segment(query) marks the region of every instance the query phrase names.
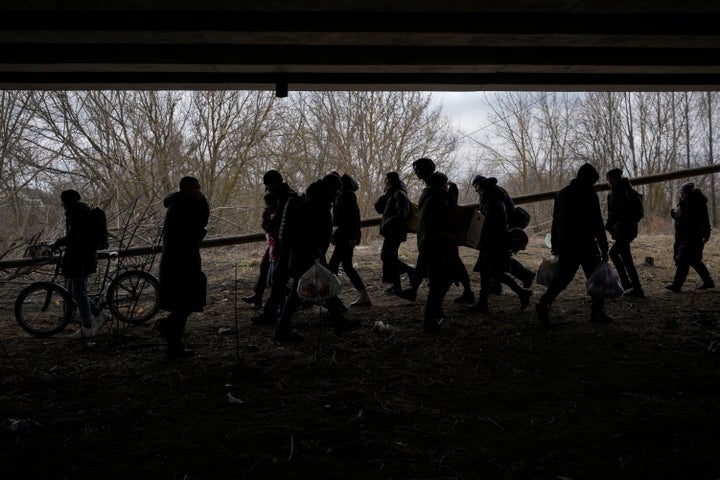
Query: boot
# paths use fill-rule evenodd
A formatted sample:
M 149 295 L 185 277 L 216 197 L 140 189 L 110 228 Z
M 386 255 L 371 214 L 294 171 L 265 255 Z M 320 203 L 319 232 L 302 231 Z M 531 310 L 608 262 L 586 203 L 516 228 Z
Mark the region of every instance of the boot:
M 520 307 L 521 311 L 524 311 L 528 306 L 530 302 L 530 298 L 534 292 L 530 289 L 523 289 L 523 290 L 519 292 L 520 303 Z
M 541 325 L 549 325 L 550 321 L 549 320 L 549 316 L 550 306 L 542 301 L 535 306 L 536 311 L 538 320 Z
M 715 288 L 715 284 L 713 280 L 712 279 L 708 279 L 704 281 L 702 285 L 697 288 L 701 290 L 709 289 L 713 289 Z
M 372 303 L 368 293 L 366 289 L 364 289 L 359 292 L 360 294 L 358 298 L 355 302 L 351 303 L 351 306 L 356 307 L 367 307 L 372 305 Z
M 645 295 L 643 290 L 641 287 L 637 286 L 630 289 L 624 292 L 623 296 L 629 297 L 640 298 L 645 298 Z
M 246 303 L 251 304 L 258 307 L 262 305 L 262 296 L 256 293 L 253 294 L 249 296 L 241 297 L 241 300 Z
M 454 303 L 472 303 L 475 301 L 475 297 L 473 292 L 469 288 L 464 290 L 462 295 L 459 297 L 454 299 Z

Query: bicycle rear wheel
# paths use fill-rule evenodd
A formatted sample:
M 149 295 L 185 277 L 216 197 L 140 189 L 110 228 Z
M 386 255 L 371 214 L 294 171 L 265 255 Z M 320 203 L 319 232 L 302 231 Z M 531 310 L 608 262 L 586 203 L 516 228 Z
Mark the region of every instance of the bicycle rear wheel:
M 111 313 L 123 322 L 133 324 L 142 324 L 154 316 L 159 310 L 159 285 L 157 279 L 149 273 L 141 270 L 135 270 L 122 273 L 110 283 L 106 300 Z
M 75 305 L 69 292 L 59 285 L 51 282 L 36 282 L 22 290 L 15 301 L 14 311 L 17 323 L 27 332 L 38 337 L 49 337 L 64 330 L 72 317 Z

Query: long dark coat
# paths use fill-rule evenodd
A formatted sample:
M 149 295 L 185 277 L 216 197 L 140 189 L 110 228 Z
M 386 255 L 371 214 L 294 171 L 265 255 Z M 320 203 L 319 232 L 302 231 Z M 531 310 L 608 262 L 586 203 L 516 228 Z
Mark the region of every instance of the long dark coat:
M 674 220 L 675 231 L 674 255 L 676 263 L 692 263 L 702 260 L 704 245 L 703 239 L 710 238 L 711 228 L 707 207 L 708 199 L 700 190 L 694 189 L 685 201 L 681 201 L 675 211 L 670 213 Z
M 209 206 L 204 196 L 195 197 L 182 192 L 175 192 L 165 197 L 164 204 L 167 209 L 163 237 L 163 250 L 160 262 L 159 288 L 160 308 L 171 311 L 178 310 L 189 312 L 201 312 L 206 304 L 206 286 L 207 280 L 202 270 L 200 251 L 200 244 L 205 235 L 209 216 Z
M 375 209 L 382 217 L 379 232 L 383 237 L 392 240 L 403 242 L 407 240 L 407 236 L 406 221 L 410 213 L 410 202 L 407 196 L 407 188 L 402 180 L 398 185 L 390 188 L 375 202 Z
M 473 271 L 480 271 L 480 262 L 491 262 L 491 271 L 498 272 L 508 271 L 509 267 L 510 252 L 507 241 L 508 229 L 506 206 L 503 192 L 497 185 L 486 188 L 478 207 L 484 218 L 483 224 L 478 245 L 479 255 Z
M 640 219 L 638 216 L 638 211 L 633 202 L 641 201 L 627 178 L 621 178 L 620 180 L 608 195 L 607 197 L 608 217 L 605 226 L 606 229 L 615 240 L 630 242 L 635 239 L 638 233 L 638 224 Z
M 580 177 L 571 181 L 569 185 L 560 190 L 556 196 L 553 211 L 553 219 L 551 233 L 552 251 L 560 255 L 570 255 L 578 257 L 597 255 L 608 250 L 608 243 L 598 197 L 592 183 L 585 181 Z
M 329 247 L 332 233 L 332 199 L 325 185 L 319 180 L 309 186 L 304 195 L 290 199 L 285 210 L 280 231 L 280 241 L 283 251 L 280 261 L 286 261 L 290 276 L 297 278 L 314 265 L 315 260 L 319 260 L 322 264 L 326 263 L 325 255 Z
M 342 178 L 343 188 L 342 192 L 336 201 L 333 207 L 333 215 L 332 219 L 333 229 L 332 240 L 334 244 L 347 244 L 352 240 L 355 244 L 359 244 L 361 238 L 360 213 L 356 193 L 359 186 L 357 182 L 346 174 Z
M 66 222 L 66 236 L 56 241 L 54 245 L 66 247 L 61 271 L 64 276 L 68 278 L 84 277 L 96 272 L 97 268 L 97 253 L 89 228 L 90 207 L 86 203 L 79 201 L 70 204 L 65 210 Z

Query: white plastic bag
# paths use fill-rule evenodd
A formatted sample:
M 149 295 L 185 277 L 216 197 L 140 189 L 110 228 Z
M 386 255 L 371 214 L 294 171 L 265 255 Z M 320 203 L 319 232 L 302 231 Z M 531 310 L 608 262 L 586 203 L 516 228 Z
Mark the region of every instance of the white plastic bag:
M 538 269 L 536 277 L 536 283 L 546 286 L 549 286 L 553 279 L 557 277 L 559 273 L 559 258 L 555 255 L 550 255 L 543 259 Z
M 606 298 L 611 297 L 617 297 L 622 295 L 624 291 L 620 278 L 615 267 L 607 262 L 601 261 L 587 280 L 586 285 L 588 295 L 595 296 Z
M 318 303 L 322 303 L 327 300 L 338 296 L 341 290 L 341 284 L 339 278 L 325 267 L 318 262 L 311 266 L 300 278 L 298 282 L 297 293 L 301 299 Z

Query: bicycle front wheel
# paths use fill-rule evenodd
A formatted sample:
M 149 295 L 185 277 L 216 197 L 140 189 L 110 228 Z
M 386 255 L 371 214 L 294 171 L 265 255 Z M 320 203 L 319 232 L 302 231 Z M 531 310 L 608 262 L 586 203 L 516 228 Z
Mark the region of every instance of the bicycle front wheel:
M 17 322 L 26 332 L 39 337 L 49 337 L 64 330 L 73 316 L 74 304 L 70 293 L 59 285 L 51 282 L 38 282 L 30 285 L 21 291 L 15 302 L 14 311 Z
M 121 321 L 132 324 L 142 324 L 154 316 L 159 310 L 159 285 L 157 279 L 149 273 L 141 270 L 135 270 L 122 273 L 110 283 L 106 300 L 111 313 Z

